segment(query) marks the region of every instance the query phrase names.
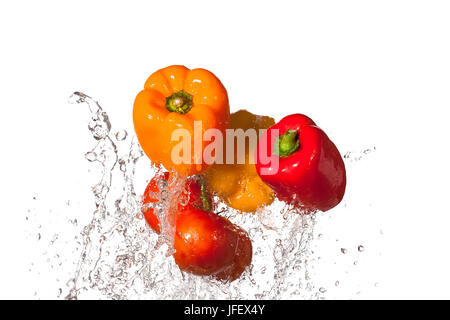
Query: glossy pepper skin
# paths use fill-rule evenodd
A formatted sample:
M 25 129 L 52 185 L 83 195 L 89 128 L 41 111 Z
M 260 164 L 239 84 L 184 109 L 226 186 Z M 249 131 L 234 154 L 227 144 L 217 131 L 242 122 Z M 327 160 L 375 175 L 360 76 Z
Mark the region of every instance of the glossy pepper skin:
M 209 190 L 213 192 L 223 201 L 229 206 L 241 212 L 254 212 L 259 208 L 269 205 L 274 201 L 274 193 L 271 188 L 264 183 L 258 175 L 256 171 L 253 158 L 255 146 L 251 150 L 248 138 L 245 141 L 245 152 L 243 164 L 238 164 L 237 159 L 237 148 L 235 142 L 235 158 L 233 164 L 226 164 L 224 159 L 223 164 L 214 164 L 204 174 L 206 183 Z M 267 129 L 275 123 L 273 118 L 266 116 L 261 116 L 253 114 L 245 110 L 240 110 L 230 115 L 230 129 L 242 129 L 245 131 L 249 129 L 255 129 L 259 136 L 259 129 Z
M 303 206 L 312 210 L 316 209 L 326 211 L 338 205 L 344 196 L 346 184 L 346 174 L 344 162 L 337 148 L 324 132 L 307 116 L 300 114 L 294 114 L 286 117 L 266 131 L 259 141 L 255 154 L 256 160 L 256 169 L 262 180 L 272 188 L 280 199 L 292 204 Z M 279 160 L 278 168 L 274 163 Z M 265 154 L 266 158 L 260 156 Z
M 144 88 L 137 96 L 134 103 L 133 114 L 134 126 L 139 143 L 152 162 L 163 165 L 167 170 L 176 170 L 180 175 L 187 176 L 200 173 L 207 169 L 208 165 L 204 162 L 202 156 L 204 148 L 211 142 L 202 140 L 203 133 L 208 129 L 218 129 L 223 132 L 227 128 L 229 119 L 229 105 L 227 91 L 218 78 L 208 70 L 202 69 L 190 69 L 180 65 L 173 65 L 157 71 L 150 76 L 145 83 Z M 186 129 L 190 134 L 191 157 L 188 163 L 175 163 L 172 159 L 172 151 L 175 146 L 180 143 L 180 140 L 172 141 L 172 134 L 174 130 L 180 128 Z M 194 136 L 194 121 L 201 121 L 202 127 L 201 136 Z M 194 150 L 194 140 L 201 147 Z
M 175 261 L 181 270 L 199 275 L 210 275 L 220 280 L 232 281 L 238 278 L 248 265 L 250 265 L 252 258 L 252 244 L 246 232 L 223 217 L 211 212 L 196 209 L 181 212 L 178 216 L 176 226 L 176 232 L 174 242 L 174 247 L 176 251 L 174 254 Z

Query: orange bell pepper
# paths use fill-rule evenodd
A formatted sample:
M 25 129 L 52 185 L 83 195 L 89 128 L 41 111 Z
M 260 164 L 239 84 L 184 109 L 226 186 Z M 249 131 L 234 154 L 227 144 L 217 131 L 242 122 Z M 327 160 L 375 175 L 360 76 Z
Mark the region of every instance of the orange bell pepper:
M 242 164 L 238 164 L 238 156 L 236 142 L 234 145 L 235 149 L 234 154 L 235 159 L 233 164 L 227 164 L 224 158 L 222 164 L 217 163 L 213 165 L 204 173 L 205 181 L 209 190 L 213 192 L 227 205 L 241 212 L 254 212 L 259 208 L 271 204 L 274 199 L 274 194 L 271 188 L 264 183 L 257 173 L 253 160 L 254 151 L 255 145 L 252 149 L 247 138 L 245 141 L 245 159 L 240 159 Z M 230 129 L 241 129 L 245 131 L 251 128 L 257 130 L 266 129 L 275 124 L 274 118 L 264 116 L 259 116 L 251 113 L 245 110 L 240 110 L 230 115 Z
M 204 69 L 189 69 L 184 66 L 174 65 L 159 70 L 152 74 L 147 80 L 142 91 L 136 97 L 133 110 L 133 121 L 138 140 L 142 148 L 151 161 L 158 165 L 162 164 L 167 170 L 174 170 L 184 176 L 188 176 L 201 173 L 209 167 L 203 158 L 203 150 L 211 142 L 202 140 L 204 132 L 209 129 L 218 129 L 224 134 L 229 122 L 229 104 L 227 92 L 225 88 L 217 77 L 209 71 Z M 173 141 L 172 134 L 178 128 L 186 129 L 190 136 L 190 161 L 177 163 L 172 160 L 172 150 L 181 140 Z M 194 121 L 201 121 L 201 136 L 198 134 L 194 136 Z M 194 149 L 195 141 L 200 148 Z

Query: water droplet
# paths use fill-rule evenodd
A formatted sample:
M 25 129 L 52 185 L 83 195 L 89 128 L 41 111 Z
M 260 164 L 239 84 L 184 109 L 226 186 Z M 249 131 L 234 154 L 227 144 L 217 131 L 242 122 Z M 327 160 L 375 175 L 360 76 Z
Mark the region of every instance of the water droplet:
M 98 140 L 105 139 L 108 134 L 108 129 L 103 126 L 103 125 L 100 124 L 96 124 L 92 131 L 94 138 Z
M 168 198 L 169 194 L 168 190 L 164 190 L 162 191 L 161 192 L 161 201 L 166 201 Z
M 36 237 L 37 240 L 39 241 L 41 239 L 41 235 L 39 232 Z
M 325 293 L 327 291 L 324 287 L 320 287 L 322 288 L 319 288 L 319 292 L 321 293 Z
M 359 245 L 358 247 L 358 251 L 361 252 L 363 252 L 365 249 L 363 245 Z
M 85 154 L 86 161 L 87 160 L 91 162 L 93 162 L 97 160 L 97 155 L 93 152 L 89 152 Z
M 49 244 L 52 245 L 58 240 L 59 236 L 58 234 L 55 234 L 51 240 Z
M 347 249 L 346 248 L 342 248 L 340 249 L 342 254 L 346 254 L 347 253 Z
M 276 244 L 273 250 L 273 254 L 275 261 L 276 262 L 280 262 L 283 260 L 284 252 L 283 253 L 284 249 L 283 248 L 281 239 L 277 239 L 276 242 Z
M 157 186 L 160 191 L 161 192 L 166 189 L 167 189 L 168 185 L 168 182 L 164 179 L 159 179 L 157 182 Z
M 179 202 L 180 205 L 184 207 L 187 206 L 187 205 L 189 201 L 189 196 L 182 196 Z
M 335 284 L 335 286 L 339 286 L 340 282 L 338 281 L 336 281 Z
M 73 287 L 75 284 L 75 279 L 72 278 L 70 279 L 66 282 L 66 286 L 69 287 Z
M 115 137 L 117 141 L 122 141 L 126 139 L 128 134 L 127 131 L 122 129 L 123 130 L 119 130 L 115 133 Z
M 120 169 L 122 172 L 126 172 L 126 164 L 124 160 L 121 160 L 119 161 Z

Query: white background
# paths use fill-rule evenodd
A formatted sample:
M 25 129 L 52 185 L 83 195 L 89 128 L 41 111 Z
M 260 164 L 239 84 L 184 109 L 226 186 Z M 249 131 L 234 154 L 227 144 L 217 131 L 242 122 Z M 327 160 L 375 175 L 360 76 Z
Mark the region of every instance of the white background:
M 131 110 L 134 98 L 151 72 L 171 64 L 183 64 L 190 68 L 201 67 L 211 70 L 221 79 L 228 90 L 232 111 L 245 108 L 256 113 L 272 115 L 279 121 L 283 115 L 299 112 L 309 115 L 326 131 L 342 152 L 362 150 L 376 146 L 373 158 L 355 169 L 358 177 L 350 181 L 346 199 L 350 203 L 362 203 L 374 209 L 367 212 L 334 211 L 333 223 L 324 217 L 320 232 L 338 236 L 356 246 L 366 230 L 382 229 L 383 237 L 372 237 L 365 252 L 376 260 L 376 264 L 366 263 L 357 271 L 349 273 L 349 281 L 362 282 L 362 297 L 354 293 L 336 294 L 341 298 L 450 298 L 449 169 L 450 54 L 450 2 L 444 1 L 278 1 L 9 1 L 0 3 L 0 86 L 2 154 L 1 159 L 1 235 L 0 298 L 36 298 L 36 287 L 45 284 L 29 271 L 35 240 L 25 219 L 28 209 L 37 207 L 43 215 L 62 206 L 69 199 L 86 199 L 86 207 L 93 206 L 89 188 L 91 182 L 83 179 L 80 165 L 85 163 L 84 154 L 92 145 L 86 130 L 88 113 L 67 104 L 67 98 L 75 90 L 90 94 L 106 108 L 114 125 L 132 132 Z M 367 284 L 357 275 L 372 276 L 380 285 Z M 46 265 L 33 265 L 45 272 Z

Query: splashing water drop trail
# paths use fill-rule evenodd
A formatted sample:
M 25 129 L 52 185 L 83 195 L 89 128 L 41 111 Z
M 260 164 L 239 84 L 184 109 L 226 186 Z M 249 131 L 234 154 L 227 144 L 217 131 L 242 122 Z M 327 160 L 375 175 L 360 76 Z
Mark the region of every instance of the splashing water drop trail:
M 92 189 L 95 197 L 96 209 L 90 224 L 85 227 L 82 232 L 83 242 L 83 247 L 81 256 L 76 269 L 74 278 L 68 283 L 74 284 L 65 299 L 77 299 L 79 291 L 77 287 L 80 281 L 85 280 L 86 276 L 92 280 L 91 276 L 91 272 L 86 269 L 91 265 L 94 269 L 101 255 L 101 240 L 93 242 L 92 239 L 101 239 L 103 228 L 102 222 L 105 218 L 107 211 L 106 212 L 105 200 L 111 186 L 112 172 L 117 162 L 117 151 L 116 146 L 108 135 L 111 128 L 108 116 L 102 109 L 98 103 L 83 93 L 75 92 L 69 99 L 69 103 L 86 103 L 89 107 L 91 114 L 91 120 L 88 127 L 94 138 L 99 141 L 96 146 L 90 151 L 86 155 L 87 160 L 100 162 L 103 168 L 101 180 Z

